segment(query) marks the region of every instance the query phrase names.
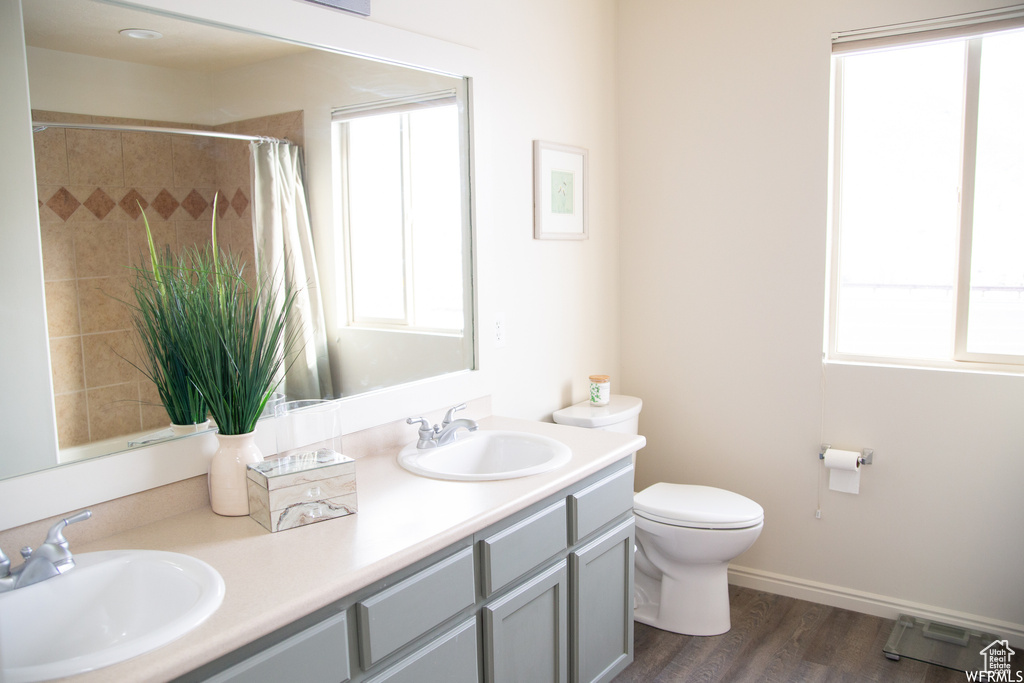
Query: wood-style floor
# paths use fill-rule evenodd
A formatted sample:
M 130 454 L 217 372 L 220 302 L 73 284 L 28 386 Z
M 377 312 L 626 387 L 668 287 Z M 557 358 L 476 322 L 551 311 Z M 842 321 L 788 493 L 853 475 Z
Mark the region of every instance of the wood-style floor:
M 684 636 L 659 630 L 639 623 L 635 623 L 635 660 L 612 683 L 724 682 L 731 683 L 826 683 L 880 682 L 885 683 L 962 683 L 967 680 L 964 673 L 904 658 L 898 661 L 888 660 L 881 651 L 894 627 L 894 621 L 809 602 L 730 585 L 732 629 L 726 634 L 710 637 Z

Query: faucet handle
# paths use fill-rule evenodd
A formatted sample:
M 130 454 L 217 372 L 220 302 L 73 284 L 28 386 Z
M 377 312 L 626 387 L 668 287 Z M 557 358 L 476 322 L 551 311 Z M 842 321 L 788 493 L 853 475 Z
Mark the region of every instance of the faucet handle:
M 91 510 L 84 510 L 67 518 L 62 519 L 53 525 L 48 532 L 45 542 L 51 544 L 58 545 L 67 550 L 68 542 L 63 534 L 63 530 L 67 525 L 89 519 L 91 516 Z
M 0 579 L 9 575 L 10 561 L 9 559 L 0 547 Z
M 433 438 L 440 430 L 440 427 L 436 425 L 431 426 L 430 422 L 426 419 L 422 417 L 413 418 L 411 417 L 407 419 L 407 424 L 419 424 L 418 431 L 420 440 Z
M 432 431 L 432 427 L 427 419 L 423 417 L 408 417 L 406 423 L 411 425 L 419 423 L 420 424 L 419 431 Z
M 466 403 L 461 403 L 449 409 L 446 413 L 442 423 L 443 427 L 448 425 L 452 422 L 455 412 L 468 408 Z

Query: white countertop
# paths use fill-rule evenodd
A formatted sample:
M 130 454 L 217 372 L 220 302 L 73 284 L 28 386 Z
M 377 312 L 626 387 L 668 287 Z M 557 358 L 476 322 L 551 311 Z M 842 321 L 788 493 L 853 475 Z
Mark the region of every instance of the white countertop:
M 198 628 L 171 644 L 116 665 L 73 677 L 73 681 L 163 681 L 182 675 L 426 557 L 602 469 L 644 446 L 645 437 L 491 416 L 479 421 L 482 429 L 516 430 L 546 435 L 566 443 L 573 451 L 572 461 L 555 471 L 522 478 L 488 482 L 458 482 L 429 479 L 411 474 L 397 465 L 397 449 L 359 458 L 356 467 L 358 506 L 357 514 L 271 534 L 249 517 L 220 517 L 206 507 L 76 547 L 76 552 L 116 549 L 153 549 L 181 552 L 203 560 L 220 572 L 227 586 L 222 606 Z

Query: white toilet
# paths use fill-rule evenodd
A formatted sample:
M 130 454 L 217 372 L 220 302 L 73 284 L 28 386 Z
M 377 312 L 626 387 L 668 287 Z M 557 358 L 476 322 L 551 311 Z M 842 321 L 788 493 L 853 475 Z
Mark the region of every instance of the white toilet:
M 729 562 L 754 544 L 763 527 L 763 508 L 753 501 L 733 492 L 706 486 L 657 483 L 634 495 L 637 549 L 635 557 L 635 620 L 662 629 L 682 634 L 708 636 L 726 633 L 730 628 L 727 568 Z M 636 434 L 642 399 L 614 394 L 606 406 L 594 406 L 583 402 L 555 412 L 553 416 L 556 423 Z

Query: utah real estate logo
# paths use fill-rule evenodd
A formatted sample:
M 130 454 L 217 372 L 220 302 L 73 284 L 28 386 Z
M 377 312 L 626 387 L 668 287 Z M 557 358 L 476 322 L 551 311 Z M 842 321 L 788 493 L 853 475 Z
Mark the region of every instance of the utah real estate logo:
M 984 663 L 981 671 L 966 672 L 967 680 L 991 683 L 999 682 L 1020 683 L 1024 682 L 1024 672 L 1019 671 L 1013 672 L 1011 661 L 1016 652 L 1009 647 L 1008 639 L 994 641 L 980 651 Z

